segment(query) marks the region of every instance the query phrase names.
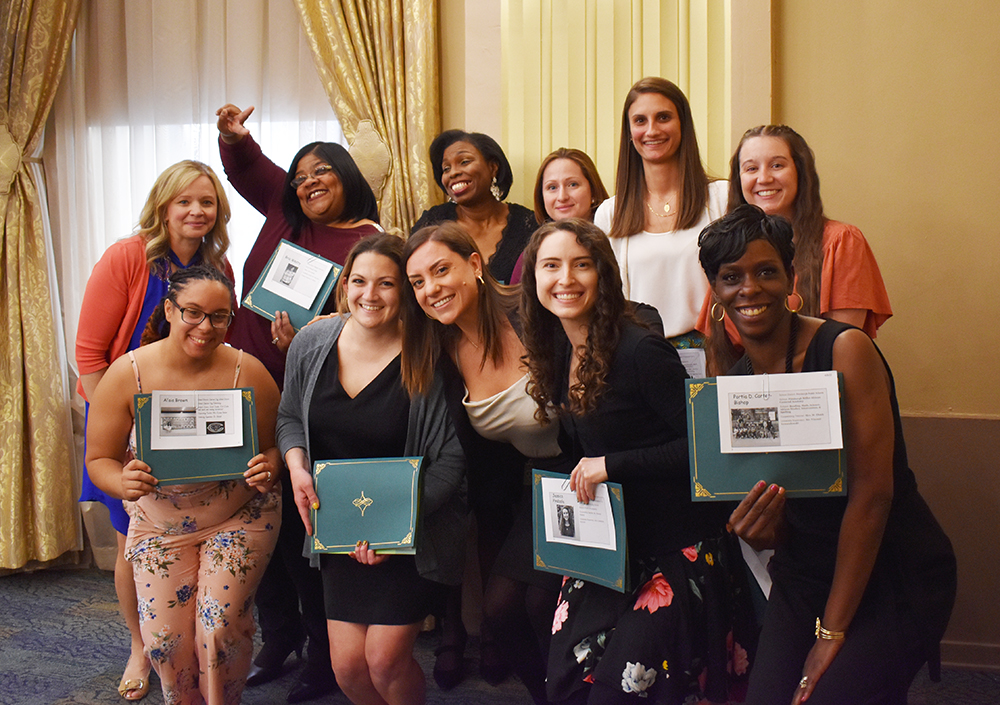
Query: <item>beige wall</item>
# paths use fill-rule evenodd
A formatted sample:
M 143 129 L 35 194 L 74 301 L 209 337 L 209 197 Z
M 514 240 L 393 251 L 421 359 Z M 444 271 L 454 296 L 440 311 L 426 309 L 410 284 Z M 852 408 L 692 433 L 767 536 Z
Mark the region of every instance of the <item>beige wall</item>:
M 815 150 L 827 215 L 859 226 L 868 238 L 883 271 L 895 315 L 881 329 L 878 342 L 894 367 L 902 409 L 909 414 L 1000 418 L 1000 376 L 994 367 L 1000 348 L 999 304 L 989 285 L 1000 269 L 1000 144 L 995 123 L 1000 106 L 1000 4 L 992 0 L 959 0 L 948 4 L 927 0 L 774 0 L 774 118 L 797 129 Z

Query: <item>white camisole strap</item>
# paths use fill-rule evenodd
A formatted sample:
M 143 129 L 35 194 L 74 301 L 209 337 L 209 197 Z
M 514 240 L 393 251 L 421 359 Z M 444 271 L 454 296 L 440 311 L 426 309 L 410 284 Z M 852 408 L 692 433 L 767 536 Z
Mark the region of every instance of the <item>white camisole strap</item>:
M 137 363 L 133 353 L 135 351 L 128 351 L 128 355 L 134 374 L 138 391 L 142 393 L 141 381 Z M 241 349 L 236 352 L 238 352 L 233 383 L 233 388 L 237 388 L 242 364 L 243 350 Z

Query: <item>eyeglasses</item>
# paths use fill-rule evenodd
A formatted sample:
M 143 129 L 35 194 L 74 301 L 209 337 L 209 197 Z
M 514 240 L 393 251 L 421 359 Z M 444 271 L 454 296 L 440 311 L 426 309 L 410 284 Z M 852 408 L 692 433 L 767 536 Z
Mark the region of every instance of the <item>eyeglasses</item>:
M 199 325 L 208 317 L 212 327 L 218 329 L 226 329 L 230 326 L 235 315 L 233 311 L 227 312 L 217 312 L 209 314 L 193 308 L 184 308 L 178 307 L 183 322 L 189 325 L 195 326 Z
M 320 164 L 309 174 L 300 174 L 296 176 L 291 180 L 290 184 L 295 190 L 310 178 L 317 178 L 333 171 L 333 167 L 327 164 Z

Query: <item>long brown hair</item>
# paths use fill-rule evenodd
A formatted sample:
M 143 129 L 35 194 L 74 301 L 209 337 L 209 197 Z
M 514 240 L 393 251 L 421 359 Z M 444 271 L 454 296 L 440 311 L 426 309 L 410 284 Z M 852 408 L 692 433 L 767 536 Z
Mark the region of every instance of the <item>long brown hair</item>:
M 708 200 L 708 177 L 702 164 L 689 102 L 683 92 L 674 83 L 659 77 L 645 77 L 634 84 L 627 95 L 622 112 L 620 144 L 615 186 L 616 200 L 609 238 L 627 237 L 644 230 L 646 186 L 643 162 L 632 142 L 629 115 L 630 106 L 644 93 L 658 93 L 671 101 L 676 108 L 681 127 L 681 143 L 677 154 L 681 184 L 680 202 L 676 229 L 692 228 L 699 221 Z
M 444 325 L 426 315 L 418 303 L 413 289 L 405 275 L 408 260 L 418 248 L 429 242 L 439 242 L 467 262 L 475 252 L 483 263 L 481 279 L 477 286 L 479 311 L 479 334 L 482 341 L 482 365 L 488 360 L 499 366 L 504 359 L 503 332 L 505 325 L 509 323 L 508 314 L 517 307 L 516 291 L 500 284 L 494 279 L 470 235 L 457 223 L 449 221 L 439 224 L 422 228 L 411 235 L 404 245 L 402 259 L 404 278 L 401 312 L 403 325 L 403 341 L 401 359 L 402 380 L 410 394 L 425 394 L 430 388 L 438 358 L 442 350 L 451 351 L 461 333 L 457 325 Z
M 221 182 L 211 167 L 201 162 L 190 160 L 184 160 L 168 167 L 157 177 L 140 214 L 138 234 L 146 241 L 146 258 L 150 271 L 164 278 L 169 274 L 169 267 L 162 272 L 162 261 L 170 250 L 170 238 L 166 213 L 169 205 L 181 192 L 200 176 L 207 176 L 213 184 L 217 201 L 216 221 L 212 229 L 205 235 L 199 249 L 204 260 L 221 271 L 225 270 L 225 255 L 230 243 L 226 227 L 231 215 L 229 202 Z
M 534 191 L 534 211 L 537 222 L 541 225 L 551 220 L 545 209 L 543 195 L 543 180 L 545 170 L 549 164 L 558 159 L 567 159 L 576 163 L 580 168 L 590 187 L 591 193 L 591 206 L 590 215 L 592 221 L 594 213 L 599 205 L 608 198 L 608 192 L 604 186 L 595 164 L 585 152 L 572 148 L 559 148 L 552 152 L 544 158 L 537 173 Z
M 545 224 L 535 232 L 524 251 L 520 311 L 522 335 L 529 375 L 528 390 L 537 405 L 535 417 L 542 425 L 548 422 L 547 409 L 558 405 L 558 394 L 568 372 L 563 362 L 568 341 L 559 319 L 542 305 L 538 298 L 535 268 L 539 248 L 546 237 L 557 231 L 571 232 L 593 258 L 598 276 L 598 291 L 588 330 L 587 340 L 577 371 L 578 382 L 569 388 L 567 412 L 577 416 L 594 409 L 606 388 L 606 378 L 625 323 L 633 318 L 622 292 L 622 282 L 616 259 L 608 239 L 600 229 L 591 222 L 578 218 L 564 220 Z
M 820 191 L 819 177 L 816 169 L 814 153 L 802 137 L 790 127 L 783 125 L 762 125 L 747 130 L 739 142 L 730 163 L 730 181 L 728 211 L 747 202 L 743 194 L 740 178 L 740 151 L 748 140 L 755 137 L 775 137 L 784 141 L 788 147 L 797 172 L 797 193 L 793 204 L 794 212 L 791 221 L 794 235 L 795 251 L 794 265 L 797 278 L 796 292 L 802 297 L 802 315 L 819 316 L 822 266 L 823 262 L 823 232 L 827 219 L 824 214 Z
M 349 252 L 338 281 L 336 297 L 337 297 L 337 312 L 341 315 L 347 314 L 349 309 L 346 291 L 346 283 L 349 279 L 356 259 L 362 254 L 371 253 L 381 255 L 391 260 L 399 268 L 400 287 L 403 288 L 402 280 L 405 279 L 402 268 L 402 262 L 403 240 L 396 235 L 388 233 L 374 233 L 356 242 Z

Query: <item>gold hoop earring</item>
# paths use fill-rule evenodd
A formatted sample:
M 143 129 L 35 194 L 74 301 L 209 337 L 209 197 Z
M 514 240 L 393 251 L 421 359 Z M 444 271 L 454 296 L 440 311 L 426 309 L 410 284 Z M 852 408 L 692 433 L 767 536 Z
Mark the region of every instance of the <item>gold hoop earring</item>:
M 710 311 L 710 316 L 714 321 L 718 322 L 722 322 L 725 318 L 725 310 L 719 301 L 712 304 Z M 716 317 L 716 311 L 717 307 L 722 310 L 721 316 Z
M 478 274 L 477 277 L 479 284 L 485 286 L 485 282 L 482 276 L 482 274 Z
M 793 291 L 792 294 L 787 295 L 784 303 L 785 309 L 792 313 L 798 313 L 802 308 L 804 303 L 803 299 L 799 293 Z M 790 307 L 788 301 L 791 296 L 797 296 L 799 300 L 798 306 L 794 309 Z

